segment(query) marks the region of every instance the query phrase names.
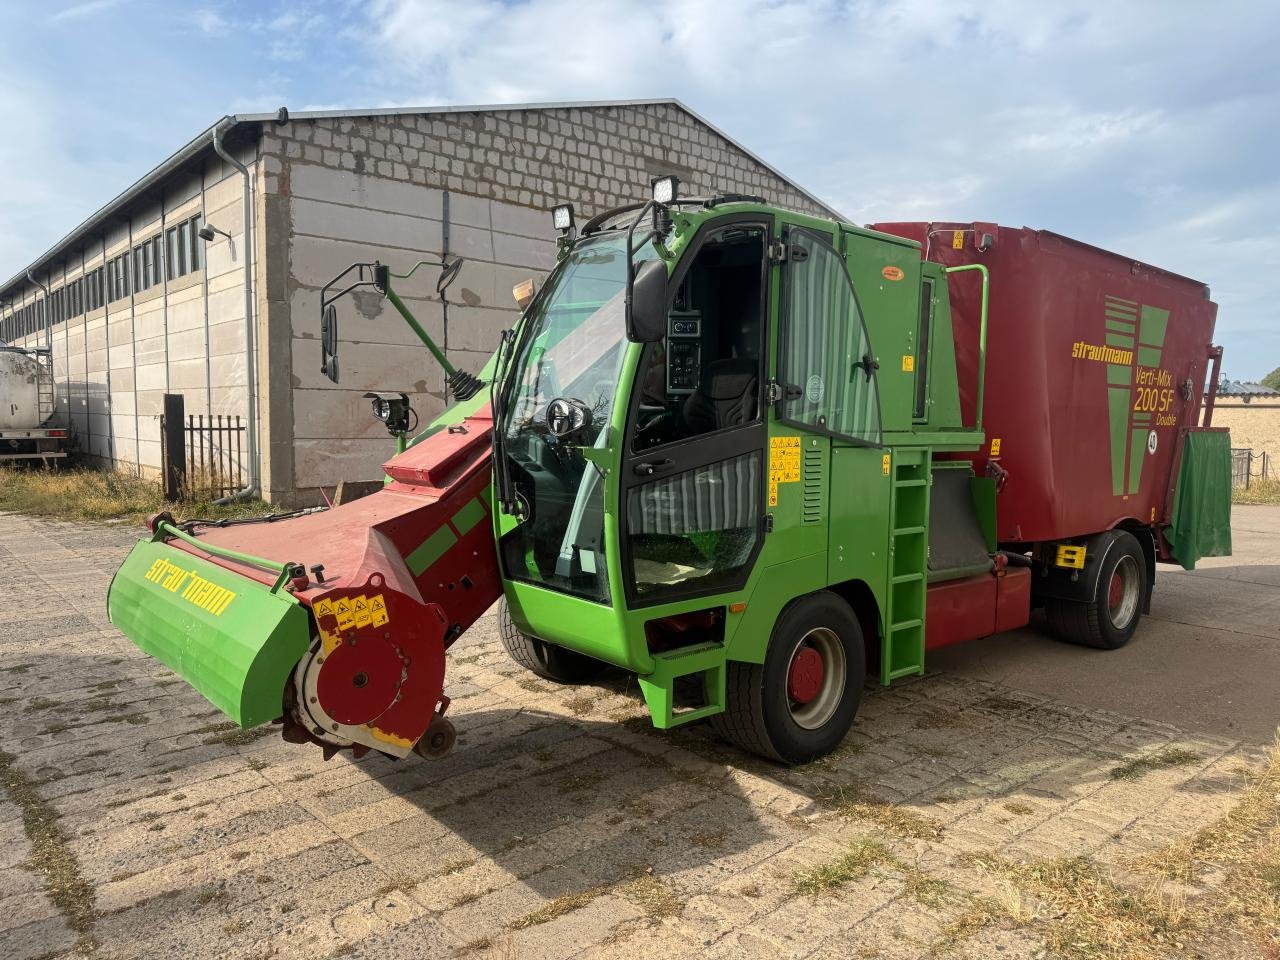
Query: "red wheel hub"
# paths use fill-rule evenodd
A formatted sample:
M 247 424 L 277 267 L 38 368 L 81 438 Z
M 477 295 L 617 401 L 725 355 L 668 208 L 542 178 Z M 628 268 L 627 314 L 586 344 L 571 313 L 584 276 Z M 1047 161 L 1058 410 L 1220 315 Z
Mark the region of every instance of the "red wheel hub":
M 797 651 L 793 656 L 789 667 L 787 680 L 788 694 L 791 700 L 799 704 L 806 704 L 814 700 L 822 689 L 825 675 L 825 670 L 822 657 L 817 650 L 806 646 Z
M 1119 607 L 1124 597 L 1125 589 L 1125 582 L 1124 578 L 1119 571 L 1115 571 L 1111 577 L 1108 588 L 1108 608 L 1113 610 Z
M 316 690 L 321 706 L 338 723 L 352 725 L 366 723 L 378 717 L 390 706 L 396 695 L 403 670 L 402 662 L 390 645 L 384 641 L 371 639 L 359 644 L 342 643 L 328 655 L 318 676 Z

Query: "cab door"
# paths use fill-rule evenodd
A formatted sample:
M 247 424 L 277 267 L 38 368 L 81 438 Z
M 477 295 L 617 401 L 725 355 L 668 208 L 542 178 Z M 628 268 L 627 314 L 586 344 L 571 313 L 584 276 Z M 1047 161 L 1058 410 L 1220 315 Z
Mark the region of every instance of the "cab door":
M 619 486 L 622 573 L 629 607 L 642 608 L 731 592 L 743 588 L 759 555 L 765 534 L 767 344 L 769 331 L 771 218 L 756 213 L 711 220 L 696 236 L 671 282 L 667 333 L 662 341 L 645 345 L 632 393 Z

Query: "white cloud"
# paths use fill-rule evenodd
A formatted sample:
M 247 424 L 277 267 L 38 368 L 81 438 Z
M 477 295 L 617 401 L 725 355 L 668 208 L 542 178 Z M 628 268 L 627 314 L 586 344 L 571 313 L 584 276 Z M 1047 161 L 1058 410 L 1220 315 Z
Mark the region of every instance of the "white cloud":
M 62 22 L 81 18 L 104 11 L 119 5 L 124 0 L 86 0 L 86 2 L 79 3 L 63 9 L 49 17 L 52 22 Z
M 218 10 L 210 9 L 202 9 L 196 11 L 192 16 L 192 22 L 201 33 L 211 37 L 224 37 L 231 31 L 231 24 Z

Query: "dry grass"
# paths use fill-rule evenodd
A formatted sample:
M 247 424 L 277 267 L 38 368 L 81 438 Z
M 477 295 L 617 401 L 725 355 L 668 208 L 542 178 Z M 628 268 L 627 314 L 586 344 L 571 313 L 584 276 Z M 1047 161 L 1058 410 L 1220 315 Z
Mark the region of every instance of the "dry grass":
M 0 750 L 0 789 L 21 812 L 24 832 L 31 846 L 31 855 L 25 865 L 43 876 L 46 894 L 65 919 L 69 927 L 79 935 L 77 950 L 84 953 L 93 952 L 98 946 L 92 930 L 98 917 L 94 889 L 81 872 L 79 863 L 69 845 L 67 836 L 58 822 L 59 813 L 39 795 L 33 782 L 17 765 L 16 758 Z
M 565 895 L 556 898 L 540 908 L 512 921 L 508 926 L 514 930 L 523 929 L 547 923 L 559 917 L 585 907 L 612 889 L 611 885 L 602 885 L 578 893 Z
M 942 835 L 943 827 L 939 822 L 930 817 L 902 807 L 882 801 L 856 787 L 843 787 L 831 794 L 821 797 L 822 801 L 833 807 L 841 816 L 873 823 L 899 836 L 910 839 L 935 839 Z
M 189 498 L 176 502 L 165 502 L 160 480 L 144 478 L 121 471 L 78 468 L 59 470 L 39 470 L 26 467 L 0 466 L 0 510 L 17 512 L 29 515 L 70 520 L 124 520 L 140 522 L 150 515 L 163 510 L 171 511 L 179 520 L 198 517 L 218 519 L 257 516 L 271 512 L 271 506 L 257 499 L 219 507 L 200 497 Z
M 1272 477 L 1252 478 L 1248 489 L 1241 487 L 1232 487 L 1232 502 L 1238 504 L 1262 504 L 1271 505 L 1280 504 L 1280 478 Z
M 891 862 L 892 857 L 882 844 L 863 837 L 852 844 L 849 852 L 834 860 L 812 869 L 796 874 L 793 883 L 795 892 L 811 896 L 834 892 L 843 886 L 866 875 L 875 865 Z
M 684 903 L 671 890 L 666 884 L 656 877 L 645 874 L 620 887 L 618 892 L 641 908 L 648 917 L 655 918 L 671 917 L 680 915 L 684 908 Z
M 1197 885 L 1206 874 L 1221 877 L 1215 888 L 1193 905 L 1206 939 L 1212 940 L 1215 931 L 1239 933 L 1254 940 L 1260 957 L 1280 959 L 1280 738 L 1260 771 L 1253 772 L 1240 801 L 1223 817 L 1186 838 L 1142 859 L 1137 865 L 1181 885 Z
M 1112 769 L 1110 775 L 1113 780 L 1135 780 L 1152 771 L 1189 765 L 1200 761 L 1201 757 L 1196 753 L 1180 748 L 1166 748 L 1157 752 L 1130 760 Z
M 1133 890 L 1121 886 L 1085 857 L 1025 862 L 1010 861 L 992 853 L 977 856 L 974 862 L 1014 885 L 1013 892 L 1026 893 L 1045 908 L 1036 916 L 1043 921 L 1044 942 L 1052 954 L 1070 960 L 1157 960 L 1179 947 L 1192 928 L 1184 897 L 1157 884 L 1148 890 Z

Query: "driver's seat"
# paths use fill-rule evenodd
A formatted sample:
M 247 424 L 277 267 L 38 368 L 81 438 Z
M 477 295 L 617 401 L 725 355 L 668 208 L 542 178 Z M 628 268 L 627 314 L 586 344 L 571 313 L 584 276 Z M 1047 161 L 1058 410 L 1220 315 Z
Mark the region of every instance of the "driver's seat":
M 683 436 L 693 436 L 730 427 L 743 425 L 755 419 L 757 411 L 758 377 L 758 360 L 746 357 L 734 357 L 714 361 L 703 368 L 698 388 L 683 402 L 679 417 Z

